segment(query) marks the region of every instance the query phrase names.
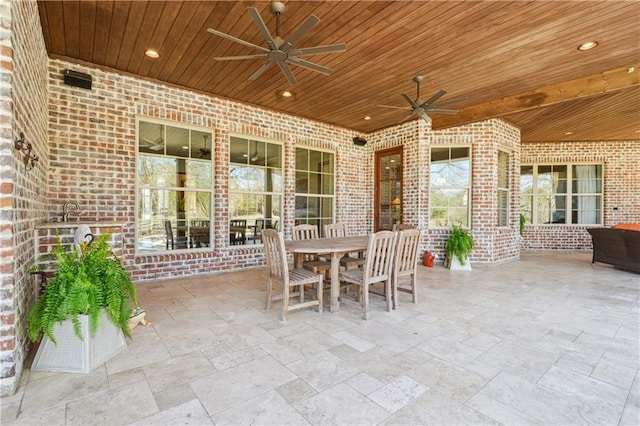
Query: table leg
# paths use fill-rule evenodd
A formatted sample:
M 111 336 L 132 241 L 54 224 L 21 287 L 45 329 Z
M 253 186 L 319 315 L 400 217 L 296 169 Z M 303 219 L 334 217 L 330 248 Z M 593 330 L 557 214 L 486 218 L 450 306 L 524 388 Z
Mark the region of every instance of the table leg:
M 331 255 L 331 297 L 330 312 L 335 312 L 339 311 L 339 305 L 340 283 L 339 277 L 340 265 L 340 260 L 347 252 L 333 252 Z

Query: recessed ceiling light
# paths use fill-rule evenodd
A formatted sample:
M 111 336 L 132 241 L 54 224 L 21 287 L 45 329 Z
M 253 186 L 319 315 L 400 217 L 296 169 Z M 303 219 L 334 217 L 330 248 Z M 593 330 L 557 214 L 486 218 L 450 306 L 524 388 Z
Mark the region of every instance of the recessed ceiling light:
M 288 101 L 295 100 L 296 98 L 296 92 L 292 90 L 286 89 L 288 90 L 277 90 L 276 93 L 276 98 L 279 100 L 284 100 Z
M 149 49 L 145 51 L 145 55 L 151 58 L 155 59 L 159 58 L 160 55 L 159 54 L 156 50 L 150 49 Z
M 366 116 L 365 115 L 364 120 L 368 120 L 367 121 L 372 119 L 371 116 Z
M 578 50 L 583 51 L 589 50 L 594 48 L 598 46 L 598 42 L 596 41 L 591 41 L 583 43 L 579 47 L 578 45 Z

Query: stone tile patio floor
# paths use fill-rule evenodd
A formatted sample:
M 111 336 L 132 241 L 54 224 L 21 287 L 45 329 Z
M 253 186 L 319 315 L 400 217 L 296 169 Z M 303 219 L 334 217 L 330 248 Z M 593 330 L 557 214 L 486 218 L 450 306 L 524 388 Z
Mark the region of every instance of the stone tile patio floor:
M 344 305 L 338 313 L 304 310 L 291 313 L 288 322 L 279 321 L 279 305 L 269 312 L 264 311 L 265 269 L 140 284 L 138 288 L 140 301 L 155 325 L 135 328 L 128 349 L 87 375 L 24 371 L 17 394 L 2 399 L 2 423 L 55 425 L 180 424 L 365 425 L 388 424 L 485 424 L 640 425 L 639 332 L 640 275 L 601 264 L 590 267 L 590 252 L 523 252 L 520 260 L 497 265 L 475 265 L 472 272 L 452 272 L 438 264 L 433 268 L 419 267 L 419 304 L 413 305 L 408 294 L 401 294 L 399 310 L 387 313 L 382 299 L 373 295 L 371 320 L 363 321 L 356 306 Z

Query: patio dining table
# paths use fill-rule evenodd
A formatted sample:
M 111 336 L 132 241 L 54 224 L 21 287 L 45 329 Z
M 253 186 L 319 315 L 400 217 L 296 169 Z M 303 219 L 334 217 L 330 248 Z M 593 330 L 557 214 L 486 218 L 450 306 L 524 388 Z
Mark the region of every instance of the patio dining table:
M 330 312 L 337 312 L 339 309 L 339 274 L 340 260 L 346 253 L 366 251 L 369 238 L 368 236 L 350 236 L 346 237 L 324 238 L 301 240 L 291 240 L 285 241 L 285 248 L 294 255 L 295 268 L 302 267 L 304 256 L 306 254 L 313 254 L 330 256 L 331 260 L 331 291 Z

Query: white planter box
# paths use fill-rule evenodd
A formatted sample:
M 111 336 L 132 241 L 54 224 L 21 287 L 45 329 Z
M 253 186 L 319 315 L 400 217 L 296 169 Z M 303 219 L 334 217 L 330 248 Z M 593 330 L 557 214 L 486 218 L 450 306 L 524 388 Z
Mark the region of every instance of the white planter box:
M 89 332 L 89 318 L 86 314 L 79 317 L 81 324 L 83 336 L 82 342 L 75 334 L 71 320 L 67 320 L 57 324 L 54 329 L 57 345 L 44 335 L 37 352 L 30 370 L 35 371 L 44 371 L 78 373 L 88 373 L 126 348 L 127 344 L 123 332 L 111 322 L 107 312 L 103 310 L 95 336 L 91 336 Z
M 455 270 L 470 271 L 472 270 L 470 261 L 469 260 L 467 256 L 465 259 L 465 263 L 463 266 L 458 260 L 457 256 L 452 256 L 449 260 L 449 264 L 446 266 L 451 270 Z

